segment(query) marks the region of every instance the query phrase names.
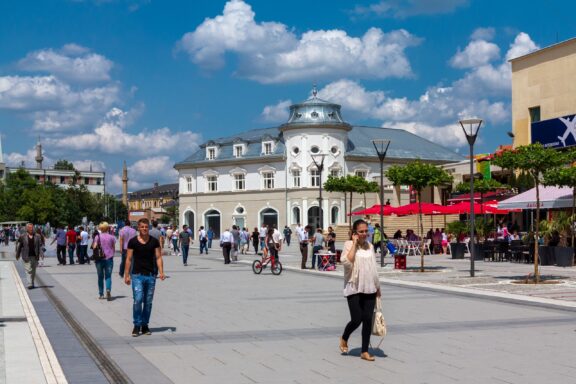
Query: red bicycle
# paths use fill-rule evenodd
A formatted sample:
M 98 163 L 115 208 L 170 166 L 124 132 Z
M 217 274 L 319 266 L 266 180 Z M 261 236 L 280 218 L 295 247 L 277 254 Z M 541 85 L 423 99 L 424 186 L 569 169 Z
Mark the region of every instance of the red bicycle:
M 274 275 L 280 275 L 282 271 L 282 264 L 277 260 L 273 257 L 269 256 L 268 252 L 265 248 L 261 260 L 254 260 L 252 265 L 252 269 L 255 274 L 260 274 L 265 267 L 269 264 L 271 264 L 271 270 Z

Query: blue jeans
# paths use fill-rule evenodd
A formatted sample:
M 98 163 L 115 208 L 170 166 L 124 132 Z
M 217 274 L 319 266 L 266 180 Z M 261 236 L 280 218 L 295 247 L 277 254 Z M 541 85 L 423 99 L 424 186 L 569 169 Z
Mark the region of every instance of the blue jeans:
M 315 246 L 313 247 L 312 258 L 312 268 L 314 269 L 316 265 L 316 260 L 317 256 L 315 255 L 324 247 L 320 246 Z M 320 266 L 320 257 L 318 257 L 318 266 Z
M 260 240 L 260 248 L 262 251 L 265 247 L 266 249 L 265 238 L 259 238 Z
M 207 255 L 208 253 L 207 240 L 205 239 L 201 239 L 200 242 L 200 249 L 199 253 L 202 254 L 203 252 L 204 251 L 205 251 Z
M 69 243 L 68 246 L 68 252 L 69 260 L 69 264 L 74 264 L 74 253 L 76 245 L 75 243 Z
M 187 262 L 188 257 L 189 245 L 185 245 L 183 244 L 181 245 L 182 253 L 183 263 L 186 264 Z
M 172 239 L 173 247 L 175 253 L 179 253 L 180 252 L 178 246 L 178 240 L 176 239 Z
M 134 301 L 133 306 L 133 322 L 134 326 L 148 326 L 150 318 L 155 287 L 156 277 L 154 276 L 148 276 L 137 274 L 132 274 L 131 276 L 133 296 Z
M 119 273 L 120 277 L 124 277 L 125 267 L 126 260 L 127 254 L 127 250 L 122 250 L 121 263 L 119 269 Z
M 80 264 L 88 263 L 89 265 L 90 261 L 87 252 L 88 245 L 80 245 L 79 248 L 80 253 L 79 254 L 79 260 Z
M 212 246 L 212 238 L 210 238 L 208 239 L 207 248 L 211 248 Z
M 104 295 L 104 280 L 106 284 L 106 290 L 111 292 L 111 285 L 112 279 L 111 279 L 113 267 L 113 258 L 97 261 L 95 263 L 97 271 L 99 295 L 102 296 Z

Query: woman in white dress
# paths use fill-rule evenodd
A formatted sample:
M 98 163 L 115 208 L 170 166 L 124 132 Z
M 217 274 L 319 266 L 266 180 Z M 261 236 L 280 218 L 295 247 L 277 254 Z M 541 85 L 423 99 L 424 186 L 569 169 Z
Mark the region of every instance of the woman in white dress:
M 348 353 L 348 340 L 351 334 L 362 324 L 362 339 L 361 358 L 368 361 L 374 361 L 374 357 L 368 352 L 372 327 L 372 320 L 376 301 L 381 295 L 375 255 L 373 246 L 367 241 L 368 233 L 368 224 L 363 220 L 357 220 L 353 225 L 352 239 L 345 242 L 341 257 L 344 268 L 345 285 L 344 290 L 344 295 L 347 299 L 351 319 L 346 326 L 344 332 L 340 338 L 340 349 L 342 353 Z

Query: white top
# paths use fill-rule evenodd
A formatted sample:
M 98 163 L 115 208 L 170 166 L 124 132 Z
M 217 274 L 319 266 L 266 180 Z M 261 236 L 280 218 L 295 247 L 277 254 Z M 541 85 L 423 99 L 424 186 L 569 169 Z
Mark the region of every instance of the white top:
M 230 242 L 230 243 L 234 243 L 234 241 L 232 233 L 230 231 L 226 230 L 226 231 L 222 233 L 220 237 L 220 241 L 223 243 Z
M 83 245 L 88 245 L 89 240 L 89 236 L 87 232 L 86 231 L 82 231 L 80 235 L 81 237 L 81 241 L 80 245 L 85 246 Z
M 306 242 L 308 239 L 308 235 L 304 229 L 300 227 L 298 229 L 297 227 L 297 232 L 298 238 L 300 242 Z
M 199 239 L 202 240 L 205 238 L 206 238 L 206 231 L 202 229 L 202 230 L 199 231 Z
M 262 238 L 266 237 L 267 233 L 267 229 L 266 227 L 262 227 L 261 229 L 260 227 L 259 233 L 259 237 Z
M 374 250 L 371 244 L 367 250 L 360 248 L 355 252 L 355 261 L 352 265 L 347 258 L 349 252 L 345 252 L 343 264 L 345 269 L 345 281 L 344 296 L 348 296 L 359 293 L 369 294 L 376 293 L 380 284 L 378 274 Z M 351 245 L 345 244 L 345 251 L 349 251 L 347 248 Z

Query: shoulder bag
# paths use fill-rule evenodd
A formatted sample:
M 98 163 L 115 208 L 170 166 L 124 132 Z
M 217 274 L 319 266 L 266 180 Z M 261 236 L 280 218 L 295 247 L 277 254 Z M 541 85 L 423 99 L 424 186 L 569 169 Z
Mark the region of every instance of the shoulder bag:
M 97 240 L 96 245 L 93 249 L 92 259 L 96 262 L 99 261 L 106 259 L 102 249 L 100 241 L 100 235 L 96 235 Z
M 376 303 L 375 310 L 373 315 L 372 328 L 372 335 L 379 336 L 382 338 L 378 344 L 376 348 L 379 348 L 384 338 L 387 334 L 387 327 L 382 311 L 382 307 L 381 298 L 377 298 Z

